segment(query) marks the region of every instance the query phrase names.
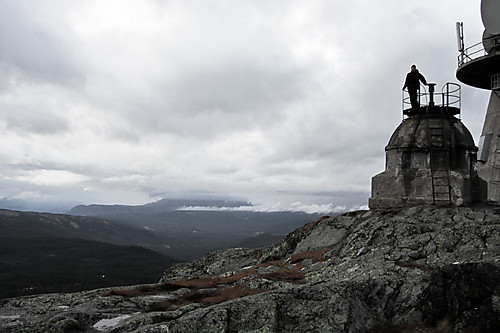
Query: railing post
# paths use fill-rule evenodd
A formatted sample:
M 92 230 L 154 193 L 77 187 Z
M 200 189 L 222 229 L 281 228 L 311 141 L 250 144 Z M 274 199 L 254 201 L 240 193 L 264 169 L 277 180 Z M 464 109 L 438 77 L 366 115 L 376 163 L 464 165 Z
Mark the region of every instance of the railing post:
M 450 84 L 446 83 L 446 106 L 449 106 L 449 85 Z

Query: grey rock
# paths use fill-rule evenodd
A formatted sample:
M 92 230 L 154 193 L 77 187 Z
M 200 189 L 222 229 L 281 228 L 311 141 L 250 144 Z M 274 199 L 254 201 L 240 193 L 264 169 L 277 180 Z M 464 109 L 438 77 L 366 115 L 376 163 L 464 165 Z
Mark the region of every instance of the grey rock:
M 492 208 L 479 208 L 418 206 L 395 211 L 359 211 L 332 218 L 323 218 L 293 232 L 274 245 L 259 249 L 230 249 L 210 253 L 200 260 L 177 265 L 167 270 L 158 284 L 115 288 L 68 294 L 43 295 L 2 300 L 0 310 L 0 327 L 2 332 L 182 332 L 367 332 L 382 325 L 394 327 L 433 326 L 445 318 L 449 319 L 450 332 L 463 332 L 474 326 L 482 332 L 500 332 L 500 218 Z

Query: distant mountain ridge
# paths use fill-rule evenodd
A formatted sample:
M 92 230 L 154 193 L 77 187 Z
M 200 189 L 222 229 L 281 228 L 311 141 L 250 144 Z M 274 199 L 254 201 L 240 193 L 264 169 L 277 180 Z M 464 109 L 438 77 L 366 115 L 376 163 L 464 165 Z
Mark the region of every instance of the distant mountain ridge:
M 152 213 L 171 212 L 186 207 L 219 207 L 217 208 L 229 207 L 233 208 L 240 207 L 246 207 L 251 208 L 252 204 L 241 201 L 219 200 L 183 199 L 162 199 L 158 201 L 142 205 L 104 205 L 100 204 L 80 205 L 74 207 L 67 213 L 72 215 L 91 216 L 110 215 L 108 214 L 116 215 L 129 214 Z
M 161 244 L 161 239 L 151 231 L 108 221 L 92 217 L 84 217 L 58 214 L 16 211 L 0 209 L 0 230 L 2 237 L 45 237 L 68 238 L 74 238 L 97 241 L 120 245 L 136 245 L 138 246 L 157 245 Z
M 320 214 L 311 214 L 300 212 L 254 212 L 250 203 L 239 201 L 216 200 L 174 199 L 164 199 L 156 202 L 138 206 L 114 205 L 84 205 L 77 206 L 70 210 L 68 214 L 90 217 L 95 217 L 153 232 L 164 240 L 165 246 L 148 247 L 154 250 L 175 258 L 183 260 L 189 260 L 198 258 L 211 251 L 225 248 L 238 247 L 259 247 L 272 244 L 291 231 L 321 216 Z M 238 209 L 223 209 L 228 207 Z M 211 209 L 215 207 L 222 209 Z

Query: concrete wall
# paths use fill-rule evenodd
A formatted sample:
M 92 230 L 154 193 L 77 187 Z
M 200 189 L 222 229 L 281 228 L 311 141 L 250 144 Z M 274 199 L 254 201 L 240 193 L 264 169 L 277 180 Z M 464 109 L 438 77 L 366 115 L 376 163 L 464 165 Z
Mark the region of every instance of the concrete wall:
M 486 161 L 479 161 L 477 166 L 479 177 L 485 181 L 486 190 L 487 194 L 487 198 L 490 203 L 500 203 L 500 185 L 496 182 L 500 180 L 500 154 L 500 91 L 492 91 L 489 102 L 481 136 L 484 137 L 491 134 L 491 140 L 488 148 L 486 152 Z M 480 155 L 483 152 L 479 152 Z
M 386 170 L 372 178 L 372 195 L 369 201 L 369 207 L 373 209 L 386 209 L 434 203 L 431 167 L 431 153 L 429 136 L 435 134 L 427 124 L 427 117 L 420 115 L 406 120 L 395 130 L 386 148 Z M 441 187 L 438 192 L 443 192 L 443 188 L 446 193 L 441 195 L 435 193 L 436 203 L 450 203 L 450 193 L 451 195 L 451 203 L 455 205 L 469 205 L 478 200 L 481 192 L 478 186 L 478 179 L 476 171 L 476 154 L 477 148 L 469 131 L 459 120 L 453 117 L 449 117 L 444 120 L 443 128 L 445 132 L 444 145 L 446 149 L 437 149 L 433 145 L 433 170 L 444 169 L 450 171 L 434 171 L 435 175 L 434 180 L 436 185 L 438 180 L 436 176 L 438 172 L 449 176 L 450 192 L 447 186 Z M 433 122 L 442 120 L 436 117 Z M 448 181 L 444 182 L 448 186 Z

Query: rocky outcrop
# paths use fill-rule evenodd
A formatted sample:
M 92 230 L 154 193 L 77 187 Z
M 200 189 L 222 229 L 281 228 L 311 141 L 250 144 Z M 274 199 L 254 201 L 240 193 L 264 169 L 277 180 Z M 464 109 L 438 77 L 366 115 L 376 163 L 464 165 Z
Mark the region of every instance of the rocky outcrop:
M 358 211 L 331 218 L 326 217 L 298 229 L 273 246 L 260 249 L 235 249 L 213 252 L 199 260 L 175 266 L 168 270 L 158 284 L 107 289 L 70 294 L 44 295 L 4 300 L 0 309 L 0 328 L 4 332 L 199 332 L 430 332 L 433 327 L 440 332 L 500 332 L 500 216 L 490 208 L 443 208 L 432 206 L 419 206 L 397 211 Z

